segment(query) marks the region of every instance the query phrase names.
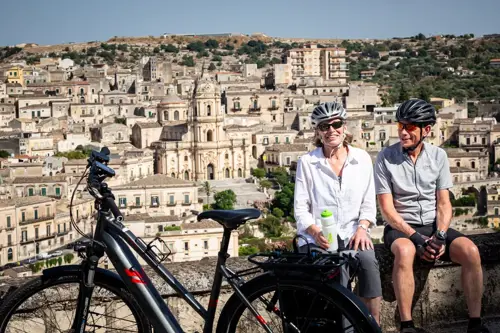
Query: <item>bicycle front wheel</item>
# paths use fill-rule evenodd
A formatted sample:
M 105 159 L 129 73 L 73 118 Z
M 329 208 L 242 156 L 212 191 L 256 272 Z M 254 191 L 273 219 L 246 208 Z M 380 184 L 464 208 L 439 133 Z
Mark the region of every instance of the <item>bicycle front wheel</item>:
M 263 276 L 252 280 L 240 288 L 244 295 L 261 316 L 256 318 L 236 294 L 232 295 L 221 312 L 217 327 L 217 333 L 240 333 L 249 332 L 253 333 L 266 332 L 261 323 L 265 321 L 273 333 L 279 332 L 294 333 L 327 333 L 341 332 L 358 333 L 377 333 L 382 332 L 372 317 L 357 306 L 358 302 L 354 300 L 355 295 L 346 290 L 344 294 L 336 292 L 332 287 L 320 283 L 300 280 L 278 280 L 270 276 Z
M 34 333 L 56 332 L 61 333 L 72 332 L 71 328 L 73 323 L 77 305 L 78 292 L 80 287 L 81 275 L 76 271 L 63 271 L 56 276 L 39 276 L 18 289 L 6 298 L 0 308 L 0 332 L 13 333 L 25 332 Z M 150 326 L 138 304 L 129 292 L 124 288 L 122 282 L 97 271 L 95 278 L 95 286 L 91 300 L 88 319 L 85 332 L 105 333 L 114 332 L 135 332 L 146 333 L 150 332 Z

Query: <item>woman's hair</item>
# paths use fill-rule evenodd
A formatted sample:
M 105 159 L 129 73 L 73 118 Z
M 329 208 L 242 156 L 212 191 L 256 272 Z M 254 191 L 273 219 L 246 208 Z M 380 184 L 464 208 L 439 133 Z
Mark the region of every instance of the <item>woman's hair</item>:
M 345 137 L 343 143 L 344 146 L 346 146 L 352 143 L 353 139 L 353 135 L 345 129 L 344 128 L 344 133 Z M 322 144 L 321 138 L 319 134 L 317 129 L 315 130 L 315 134 L 313 137 L 313 142 L 316 147 L 323 147 L 323 142 Z

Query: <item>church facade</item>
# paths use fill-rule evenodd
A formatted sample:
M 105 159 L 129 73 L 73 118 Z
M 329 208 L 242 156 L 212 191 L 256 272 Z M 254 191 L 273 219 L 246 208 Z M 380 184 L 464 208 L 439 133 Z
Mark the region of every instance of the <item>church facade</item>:
M 163 126 L 160 141 L 155 142 L 151 145 L 155 152 L 155 160 L 156 172 L 187 180 L 201 181 L 208 180 L 217 180 L 229 178 L 244 178 L 250 176 L 250 168 L 258 162 L 252 156 L 252 133 L 247 131 L 227 131 L 224 127 L 224 112 L 221 102 L 221 95 L 219 85 L 207 77 L 202 77 L 196 82 L 193 97 L 190 103 L 169 92 L 166 98 L 162 100 L 158 106 L 158 120 Z

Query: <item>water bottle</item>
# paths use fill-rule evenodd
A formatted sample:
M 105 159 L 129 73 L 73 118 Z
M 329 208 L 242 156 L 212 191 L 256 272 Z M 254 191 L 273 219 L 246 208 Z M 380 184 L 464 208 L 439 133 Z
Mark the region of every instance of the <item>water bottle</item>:
M 329 244 L 328 251 L 333 252 L 337 251 L 338 247 L 338 241 L 337 237 L 338 233 L 337 226 L 332 213 L 328 210 L 324 210 L 321 214 L 322 233 L 327 240 Z

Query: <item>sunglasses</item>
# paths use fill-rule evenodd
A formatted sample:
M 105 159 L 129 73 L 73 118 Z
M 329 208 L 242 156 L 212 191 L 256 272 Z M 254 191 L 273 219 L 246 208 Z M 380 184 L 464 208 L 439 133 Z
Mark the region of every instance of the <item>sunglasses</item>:
M 336 121 L 338 122 L 328 123 L 322 123 L 318 125 L 318 129 L 321 131 L 328 131 L 330 127 L 336 129 L 338 129 L 342 127 L 344 123 L 343 121 Z
M 413 124 L 407 124 L 399 123 L 398 121 L 397 125 L 399 130 L 407 129 L 406 130 L 406 131 L 411 132 L 415 131 L 420 128 L 421 128 L 420 126 Z

